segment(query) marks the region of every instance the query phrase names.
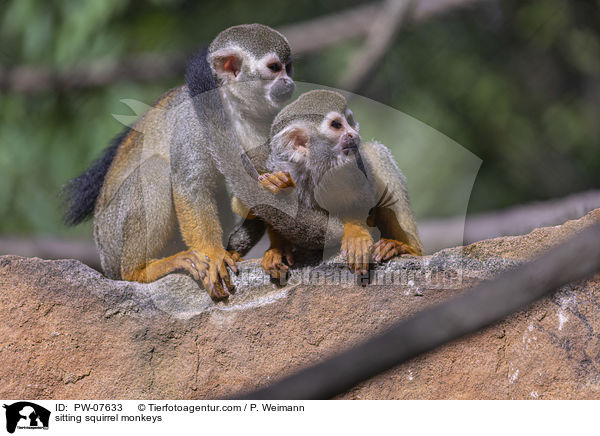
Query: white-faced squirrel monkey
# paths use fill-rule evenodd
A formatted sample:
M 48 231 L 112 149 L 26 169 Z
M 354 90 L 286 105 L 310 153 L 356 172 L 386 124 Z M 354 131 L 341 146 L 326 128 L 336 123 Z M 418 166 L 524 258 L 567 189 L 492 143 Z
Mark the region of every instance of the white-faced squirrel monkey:
M 256 214 L 266 222 L 271 244 L 262 261 L 263 268 L 274 277 L 279 277 L 289 269 L 286 264 L 293 264 L 292 245 L 314 248 L 314 242 L 322 239 L 323 223 L 330 219 L 338 219 L 343 226 L 341 249 L 351 270 L 366 274 L 372 254 L 375 261 L 384 261 L 400 254 L 422 255 L 423 250 L 407 193 L 405 179 L 385 146 L 376 142 L 362 143 L 358 127 L 344 97 L 335 91 L 315 90 L 304 94 L 283 109 L 276 117 L 271 128 L 270 139 L 263 151 L 250 153 L 257 168 L 267 170 L 257 178 L 260 186 L 275 194 L 287 188 L 293 188 L 302 210 L 297 215 L 295 229 L 300 228 L 304 231 L 290 232 L 289 218 L 282 214 L 273 214 L 273 208 L 265 208 L 254 198 L 245 199 L 234 197 L 232 205 L 236 212 L 244 216 L 250 213 L 250 219 Z M 368 226 L 378 228 L 382 237 L 374 244 Z M 247 199 L 253 207 L 245 207 Z
M 136 123 L 117 138 L 100 159 L 80 176 L 70 181 L 64 190 L 69 207 L 64 219 L 67 224 L 74 225 L 93 215 L 95 240 L 105 274 L 110 278 L 144 282 L 151 282 L 171 272 L 182 271 L 201 281 L 213 299 L 226 298 L 233 287 L 226 267 L 236 271 L 237 254 L 227 251 L 223 245 L 223 232 L 217 209 L 217 197 L 226 192 L 220 159 L 226 159 L 224 150 L 250 149 L 266 141 L 274 116 L 296 89 L 291 76 L 291 54 L 288 42 L 280 33 L 264 25 L 252 24 L 232 27 L 220 33 L 205 50 L 192 59 L 187 68 L 185 85 L 171 90 L 162 96 Z M 185 244 L 182 250 L 165 254 L 166 245 L 180 234 Z

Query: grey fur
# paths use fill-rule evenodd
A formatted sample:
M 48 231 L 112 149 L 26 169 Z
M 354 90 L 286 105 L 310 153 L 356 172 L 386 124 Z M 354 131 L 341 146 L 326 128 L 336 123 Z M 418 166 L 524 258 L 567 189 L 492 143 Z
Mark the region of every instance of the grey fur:
M 313 171 L 305 171 L 285 155 L 273 149 L 273 144 L 263 145 L 253 154 L 249 154 L 259 171 L 289 170 L 299 188 L 294 200 L 299 201 L 296 217 L 284 212 L 271 201 L 271 205 L 265 205 L 264 192 L 257 188 L 258 184 L 246 184 L 243 189 L 235 189 L 238 180 L 229 180 L 238 198 L 295 245 L 308 249 L 323 250 L 329 242 L 342 240 L 343 226 L 340 216 L 351 216 L 362 221 L 366 218 L 370 210 L 382 200 L 405 234 L 403 240 L 422 252 L 422 246 L 406 188 L 406 181 L 388 149 L 378 142 L 368 142 L 361 145 L 360 152 L 366 171 L 366 175 L 359 171 L 354 161 L 339 168 L 330 168 L 328 156 L 322 155 L 311 163 Z M 309 123 L 320 123 L 324 115 L 333 110 L 344 113 L 346 101 L 340 94 L 329 91 L 310 91 L 286 107 L 276 116 L 271 129 L 271 137 L 276 135 L 292 122 L 303 120 Z M 315 180 L 312 173 L 319 175 Z M 286 201 L 283 197 L 276 201 Z M 238 231 L 245 231 L 243 226 Z
M 253 68 L 256 60 L 273 51 L 284 63 L 289 61 L 290 52 L 287 40 L 279 33 L 265 26 L 254 24 L 234 27 L 220 33 L 210 45 L 207 60 L 221 49 L 233 49 L 242 59 L 239 83 L 225 84 L 218 78 L 212 65 L 213 79 L 224 86 L 192 98 L 188 86 L 179 87 L 167 93 L 135 123 L 131 134 L 124 138 L 109 170 L 97 201 L 94 216 L 94 234 L 104 271 L 111 278 L 120 279 L 150 261 L 186 248 L 182 246 L 169 252 L 169 244 L 172 240 L 178 246 L 180 230 L 188 248 L 198 248 L 190 246 L 189 239 L 201 238 L 218 247 L 223 246 L 223 235 L 219 213 L 224 209 L 218 199 L 226 197 L 224 171 L 221 161 L 228 153 L 240 156 L 237 138 L 244 138 L 242 149 L 249 150 L 266 141 L 271 123 L 280 106 L 269 95 L 269 79 Z M 187 219 L 187 234 L 184 234 L 181 224 L 185 214 L 202 217 L 207 221 L 216 223 L 217 227 L 207 231 L 205 223 Z M 281 97 L 282 91 L 279 87 L 275 97 Z M 225 207 L 230 211 L 228 200 Z
M 218 34 L 210 45 L 208 52 L 211 54 L 220 49 L 232 47 L 240 47 L 249 53 L 258 58 L 262 57 L 271 52 L 276 53 L 282 62 L 287 63 L 291 57 L 291 52 L 289 44 L 287 40 L 282 34 L 267 26 L 260 24 L 255 23 L 251 24 L 241 25 L 231 27 Z

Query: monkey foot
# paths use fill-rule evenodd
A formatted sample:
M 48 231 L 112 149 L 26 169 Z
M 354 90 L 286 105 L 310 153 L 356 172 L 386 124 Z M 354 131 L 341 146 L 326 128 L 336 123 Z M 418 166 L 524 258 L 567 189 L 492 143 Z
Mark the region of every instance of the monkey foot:
M 261 262 L 262 269 L 273 278 L 278 279 L 285 278 L 289 269 L 288 265 L 292 266 L 294 262 L 291 250 L 278 248 L 271 248 L 266 251 Z M 287 263 L 284 263 L 284 258 Z
M 373 255 L 374 259 L 378 262 L 386 261 L 390 259 L 395 256 L 403 254 L 416 254 L 415 250 L 409 245 L 399 241 L 390 239 L 381 238 L 373 247 Z
M 236 264 L 237 260 L 242 259 L 237 252 L 229 252 L 221 248 L 205 251 L 208 258 L 207 274 L 202 278 L 202 282 L 212 299 L 218 300 L 226 298 L 235 290 L 227 269 L 227 265 L 236 275 L 238 271 Z
M 288 172 L 279 171 L 272 173 L 265 173 L 259 176 L 258 180 L 261 187 L 268 190 L 274 194 L 276 194 L 287 188 L 295 187 L 295 184 Z
M 367 274 L 369 266 L 371 250 L 373 246 L 373 241 L 369 233 L 367 231 L 349 235 L 345 233 L 342 239 L 341 253 L 347 260 L 349 269 L 358 274 Z

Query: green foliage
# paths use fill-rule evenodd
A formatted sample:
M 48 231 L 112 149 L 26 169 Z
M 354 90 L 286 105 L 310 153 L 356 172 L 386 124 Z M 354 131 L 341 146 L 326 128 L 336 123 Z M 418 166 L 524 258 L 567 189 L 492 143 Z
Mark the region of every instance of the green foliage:
M 598 122 L 600 111 L 598 72 L 600 65 L 600 31 L 597 8 L 587 2 L 560 0 L 542 0 L 533 2 L 503 1 L 497 6 L 489 2 L 476 3 L 476 7 L 452 13 L 405 29 L 366 90 L 368 96 L 391 105 L 438 129 L 480 157 L 483 164 L 473 190 L 470 206 L 472 212 L 549 198 L 600 186 L 597 175 L 600 170 L 600 130 Z
M 599 96 L 600 46 L 598 11 L 588 2 L 560 0 L 539 0 L 527 2 L 512 0 L 498 3 L 483 1 L 463 10 L 453 11 L 404 28 L 362 94 L 404 112 L 438 130 L 484 160 L 476 182 L 470 207 L 472 212 L 556 196 L 599 186 L 600 158 Z M 119 59 L 139 52 L 190 52 L 208 42 L 219 31 L 231 25 L 247 22 L 261 22 L 275 27 L 352 7 L 359 1 L 322 2 L 306 0 L 291 3 L 266 0 L 251 2 L 240 0 L 227 1 L 157 0 L 142 3 L 122 0 L 45 2 L 37 0 L 0 0 L 0 66 L 37 65 L 66 73 L 81 63 L 102 59 Z M 131 113 L 119 100 L 129 98 L 150 103 L 166 90 L 182 82 L 182 76 L 158 83 L 119 82 L 102 88 L 64 92 L 46 92 L 28 95 L 13 92 L 0 94 L 0 233 L 49 233 L 89 235 L 89 226 L 69 231 L 61 225 L 58 192 L 63 183 L 83 171 L 123 127 L 110 115 Z M 334 87 L 361 42 L 351 41 L 296 60 L 296 79 Z M 453 208 L 432 204 L 421 215 L 449 214 Z M 430 172 L 432 177 L 448 177 L 449 167 Z

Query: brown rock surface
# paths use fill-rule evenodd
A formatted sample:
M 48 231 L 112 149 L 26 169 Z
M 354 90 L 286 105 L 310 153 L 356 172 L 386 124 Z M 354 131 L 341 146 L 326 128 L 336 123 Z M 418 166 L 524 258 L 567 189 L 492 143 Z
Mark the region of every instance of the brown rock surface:
M 562 241 L 585 226 L 600 219 L 599 209 L 578 220 L 560 226 L 538 229 L 525 236 L 497 238 L 439 252 L 423 258 L 403 257 L 378 268 L 374 282 L 367 286 L 335 282 L 346 271 L 332 262 L 319 267 L 294 270 L 287 286 L 279 287 L 268 282 L 256 261 L 243 261 L 241 275 L 236 278 L 238 290 L 228 303 L 214 303 L 186 276 L 176 274 L 149 285 L 111 281 L 75 260 L 51 261 L 10 256 L 0 258 L 0 397 L 26 399 L 196 399 L 222 397 L 265 384 L 377 333 L 393 322 L 460 293 L 463 288 L 513 266 Z M 382 399 L 451 399 L 600 398 L 600 275 L 589 280 L 563 287 L 559 292 L 489 328 L 417 358 L 354 388 L 345 398 Z

